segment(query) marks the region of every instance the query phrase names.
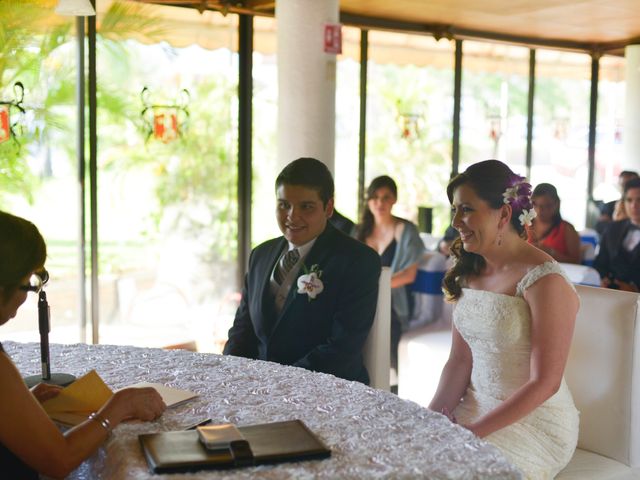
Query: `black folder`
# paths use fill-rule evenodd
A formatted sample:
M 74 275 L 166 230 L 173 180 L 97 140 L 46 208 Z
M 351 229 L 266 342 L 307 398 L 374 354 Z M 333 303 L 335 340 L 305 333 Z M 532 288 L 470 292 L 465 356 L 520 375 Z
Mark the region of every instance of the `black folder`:
M 287 421 L 238 427 L 246 442 L 231 442 L 228 449 L 207 450 L 201 442 L 195 430 L 166 432 L 139 435 L 139 440 L 151 471 L 155 473 L 170 473 L 195 471 L 207 469 L 221 469 L 282 462 L 326 458 L 331 455 L 330 449 L 300 420 Z

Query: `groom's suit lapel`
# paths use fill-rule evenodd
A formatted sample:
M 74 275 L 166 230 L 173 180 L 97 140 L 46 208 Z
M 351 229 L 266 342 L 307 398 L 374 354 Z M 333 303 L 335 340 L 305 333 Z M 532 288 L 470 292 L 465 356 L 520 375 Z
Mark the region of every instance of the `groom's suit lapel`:
M 313 264 L 318 264 L 321 271 L 324 264 L 330 255 L 332 242 L 336 233 L 334 227 L 328 223 L 322 234 L 318 237 L 312 248 L 304 260 L 304 266 L 310 269 Z M 293 311 L 300 302 L 307 302 L 309 301 L 306 295 L 297 293 L 297 278 L 304 273 L 304 269 L 302 265 L 289 291 L 281 312 L 278 316 L 277 320 L 271 331 L 273 334 L 284 317 Z

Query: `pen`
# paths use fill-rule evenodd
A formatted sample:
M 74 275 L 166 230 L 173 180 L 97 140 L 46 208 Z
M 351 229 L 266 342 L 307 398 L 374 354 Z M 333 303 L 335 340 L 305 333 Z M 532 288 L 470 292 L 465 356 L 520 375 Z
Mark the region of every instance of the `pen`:
M 189 426 L 184 429 L 185 430 L 195 430 L 197 427 L 206 425 L 212 422 L 213 421 L 209 418 L 200 422 Z

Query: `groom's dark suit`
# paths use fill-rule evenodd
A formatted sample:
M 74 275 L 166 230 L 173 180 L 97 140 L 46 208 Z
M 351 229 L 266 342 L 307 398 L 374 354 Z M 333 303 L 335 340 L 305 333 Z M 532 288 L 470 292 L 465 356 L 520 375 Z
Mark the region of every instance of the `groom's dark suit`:
M 369 377 L 362 360 L 362 349 L 372 325 L 376 309 L 379 276 L 381 268 L 379 255 L 369 247 L 345 235 L 327 223 L 325 230 L 317 238 L 303 263 L 309 269 L 316 264 L 321 271 L 324 290 L 311 300 L 306 294 L 298 294 L 296 284 L 292 285 L 280 314 L 276 314 L 275 304 L 270 288 L 270 278 L 275 265 L 288 243 L 284 237 L 269 240 L 254 249 L 250 258 L 240 304 L 223 353 L 281 363 L 333 374 L 339 377 L 368 384 Z M 303 274 L 302 269 L 295 278 Z

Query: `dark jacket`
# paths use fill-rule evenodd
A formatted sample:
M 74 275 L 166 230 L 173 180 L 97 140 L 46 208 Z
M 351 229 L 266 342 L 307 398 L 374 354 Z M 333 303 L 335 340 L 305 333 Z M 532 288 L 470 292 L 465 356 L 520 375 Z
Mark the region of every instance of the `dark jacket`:
M 610 275 L 619 280 L 629 283 L 633 283 L 640 288 L 640 243 L 630 252 L 625 251 L 622 245 L 624 238 L 631 227 L 630 220 L 622 220 L 620 221 L 612 222 L 601 237 L 599 252 L 594 262 L 594 266 L 603 278 Z
M 295 282 L 290 290 L 280 315 L 276 315 L 269 280 L 275 265 L 287 243 L 284 237 L 269 240 L 254 249 L 251 254 L 240 303 L 223 353 L 301 367 L 368 384 L 369 377 L 362 360 L 362 349 L 372 325 L 376 309 L 379 277 L 381 268 L 379 256 L 374 250 L 337 230 L 328 222 L 325 230 L 317 239 L 303 262 L 308 269 L 317 264 L 322 273 L 323 291 L 311 301 L 306 294 L 298 294 Z

